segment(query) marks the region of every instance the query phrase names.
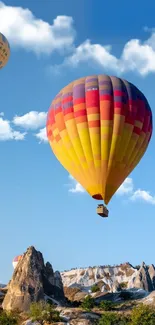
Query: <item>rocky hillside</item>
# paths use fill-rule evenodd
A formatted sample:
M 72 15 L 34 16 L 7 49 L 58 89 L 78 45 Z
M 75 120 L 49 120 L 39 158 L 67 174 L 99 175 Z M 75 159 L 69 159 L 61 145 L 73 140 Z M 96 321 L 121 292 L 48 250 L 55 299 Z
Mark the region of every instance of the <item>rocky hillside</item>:
M 78 288 L 82 291 L 91 292 L 94 286 L 94 285 L 98 287 L 100 292 L 115 292 L 119 291 L 123 289 L 142 289 L 149 293 L 155 289 L 155 269 L 154 265 L 146 266 L 145 263 L 142 263 L 141 267 L 135 268 L 130 263 L 127 263 L 112 267 L 110 266 L 106 266 L 92 267 L 80 269 L 73 269 L 69 271 L 62 272 L 61 275 L 64 287 L 67 288 Z
M 14 312 L 19 311 L 20 325 L 27 325 L 38 324 L 31 322 L 29 312 L 30 306 L 32 302 L 47 301 L 55 304 L 55 308 L 54 312 L 58 312 L 60 316 L 61 322 L 56 324 L 73 325 L 93 325 L 101 318 L 104 311 L 101 307 L 100 303 L 106 300 L 116 303 L 115 305 L 116 311 L 122 314 L 131 312 L 134 305 L 137 306 L 142 302 L 146 305 L 151 305 L 155 309 L 155 269 L 154 265 L 146 266 L 144 262 L 140 267 L 133 267 L 130 263 L 125 263 L 115 267 L 108 266 L 92 267 L 81 269 L 76 269 L 60 273 L 58 271 L 54 272 L 52 266 L 48 261 L 45 265 L 42 254 L 33 247 L 29 247 L 15 268 L 13 275 L 7 286 L 1 285 L 0 290 L 0 306 L 4 309 L 0 308 L 0 313 L 10 311 Z M 88 299 L 93 300 L 93 306 L 90 311 L 80 304 Z M 87 297 L 84 301 L 84 298 L 90 293 L 91 297 Z

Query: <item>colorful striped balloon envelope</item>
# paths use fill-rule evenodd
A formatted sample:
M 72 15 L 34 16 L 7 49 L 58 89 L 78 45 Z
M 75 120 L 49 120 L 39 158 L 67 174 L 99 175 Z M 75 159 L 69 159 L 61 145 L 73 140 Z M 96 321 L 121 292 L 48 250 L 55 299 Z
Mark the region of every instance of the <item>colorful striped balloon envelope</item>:
M 22 259 L 23 255 L 19 255 L 15 257 L 14 258 L 12 262 L 13 266 L 14 270 L 15 269 L 19 261 Z
M 9 59 L 10 55 L 10 46 L 8 41 L 5 36 L 1 33 L 0 34 L 0 69 L 4 67 L 7 63 Z
M 141 91 L 128 81 L 113 76 L 101 75 L 95 75 L 78 79 L 72 82 L 60 91 L 51 103 L 47 118 L 47 136 L 53 152 L 57 158 L 64 167 L 84 188 L 94 199 L 101 200 L 108 204 L 110 200 L 119 187 L 140 161 L 148 146 L 152 133 L 152 113 L 147 100 Z

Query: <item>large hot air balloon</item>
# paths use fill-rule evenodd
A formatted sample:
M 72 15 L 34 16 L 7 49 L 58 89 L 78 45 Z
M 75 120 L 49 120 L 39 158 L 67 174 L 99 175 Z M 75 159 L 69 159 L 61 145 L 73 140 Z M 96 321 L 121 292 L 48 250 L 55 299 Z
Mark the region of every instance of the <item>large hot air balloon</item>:
M 23 256 L 24 255 L 18 255 L 20 256 L 16 256 L 13 260 L 12 265 L 13 263 L 13 268 L 15 269 L 19 261 L 20 261 Z
M 93 75 L 75 80 L 60 91 L 52 102 L 47 117 L 47 136 L 51 147 L 56 157 L 64 167 L 86 190 L 95 200 L 103 200 L 107 205 L 114 194 L 126 178 L 136 166 L 139 162 L 147 149 L 152 133 L 152 115 L 150 107 L 147 100 L 141 91 L 132 84 L 122 79 L 105 75 Z M 108 210 L 104 205 L 100 204 L 97 209 L 97 213 L 102 216 L 108 216 Z
M 10 55 L 10 48 L 9 43 L 5 36 L 1 33 L 0 34 L 0 69 L 4 67 L 7 63 L 9 59 Z

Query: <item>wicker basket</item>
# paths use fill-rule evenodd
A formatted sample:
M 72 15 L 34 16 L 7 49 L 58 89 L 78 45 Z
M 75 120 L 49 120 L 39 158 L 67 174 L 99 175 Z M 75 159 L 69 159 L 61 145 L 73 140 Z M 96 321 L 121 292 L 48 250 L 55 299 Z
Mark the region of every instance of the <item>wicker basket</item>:
M 102 204 L 100 204 L 99 206 L 98 204 L 97 211 L 96 209 L 97 214 L 103 217 L 108 217 L 108 211 L 106 207 Z

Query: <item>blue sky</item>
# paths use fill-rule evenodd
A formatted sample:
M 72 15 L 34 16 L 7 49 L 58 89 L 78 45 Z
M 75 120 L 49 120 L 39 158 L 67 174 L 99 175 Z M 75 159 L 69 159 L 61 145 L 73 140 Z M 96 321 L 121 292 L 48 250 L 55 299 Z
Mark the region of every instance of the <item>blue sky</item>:
M 154 115 L 155 55 L 155 27 L 154 23 L 155 1 L 149 1 L 149 7 L 147 2 L 135 1 L 130 1 L 130 6 L 123 1 L 114 1 L 108 2 L 88 0 L 71 1 L 65 0 L 33 0 L 13 1 L 0 2 L 0 31 L 8 38 L 11 48 L 11 54 L 10 59 L 6 67 L 0 71 L 1 88 L 0 101 L 0 146 L 1 150 L 0 179 L 1 234 L 0 257 L 0 282 L 6 283 L 13 273 L 12 262 L 13 257 L 25 251 L 28 246 L 33 245 L 44 254 L 45 261 L 49 260 L 55 269 L 61 270 L 90 265 L 115 264 L 128 261 L 134 265 L 142 262 L 155 263 L 154 256 L 155 202 L 154 133 L 148 149 L 143 159 L 111 201 L 109 205 L 110 214 L 108 219 L 103 219 L 96 215 L 96 208 L 97 202 L 89 197 L 69 176 L 53 155 L 47 141 L 45 132 L 46 114 L 52 100 L 59 90 L 73 80 L 82 76 L 101 73 L 105 73 L 122 77 L 134 83 L 146 95 Z

